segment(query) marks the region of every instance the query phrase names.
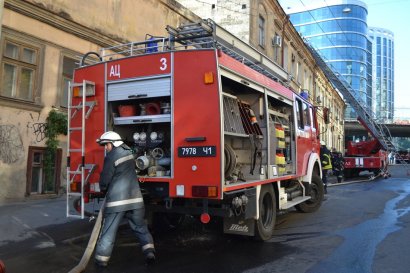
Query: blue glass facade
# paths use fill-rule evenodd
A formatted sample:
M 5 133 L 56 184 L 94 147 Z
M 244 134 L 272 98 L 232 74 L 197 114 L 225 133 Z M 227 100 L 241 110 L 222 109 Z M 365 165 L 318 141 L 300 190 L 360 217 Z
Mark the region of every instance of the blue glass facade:
M 305 38 L 315 47 L 330 66 L 337 72 L 344 76 L 345 80 L 350 84 L 355 93 L 356 98 L 366 105 L 370 107 L 372 102 L 371 97 L 372 85 L 371 76 L 371 43 L 368 38 L 367 34 L 368 30 L 367 21 L 367 7 L 363 2 L 355 0 L 333 1 L 329 0 L 324 2 L 321 7 L 317 1 L 313 6 L 306 5 L 301 9 L 294 12 L 288 11 L 292 23 L 298 32 Z M 355 114 L 349 105 L 345 114 L 345 118 L 355 118 Z
M 373 110 L 376 114 L 376 117 L 382 121 L 389 122 L 393 121 L 394 115 L 394 36 L 392 32 L 386 29 L 371 27 L 369 30 L 369 36 L 372 41 L 373 59 L 373 73 L 374 71 L 373 79 L 372 92 Z

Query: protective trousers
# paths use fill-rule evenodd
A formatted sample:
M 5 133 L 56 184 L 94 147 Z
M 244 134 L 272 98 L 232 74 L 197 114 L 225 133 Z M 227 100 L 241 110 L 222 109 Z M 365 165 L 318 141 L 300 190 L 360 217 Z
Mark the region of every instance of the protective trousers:
M 95 257 L 96 261 L 103 263 L 108 263 L 112 252 L 115 241 L 116 235 L 119 225 L 121 221 L 124 217 L 128 220 L 130 227 L 138 239 L 142 249 L 142 251 L 145 255 L 149 252 L 154 252 L 154 247 L 153 238 L 149 232 L 146 224 L 144 220 L 144 209 L 136 209 L 132 210 L 112 213 L 105 213 L 104 215 L 103 224 L 99 239 L 97 243 Z

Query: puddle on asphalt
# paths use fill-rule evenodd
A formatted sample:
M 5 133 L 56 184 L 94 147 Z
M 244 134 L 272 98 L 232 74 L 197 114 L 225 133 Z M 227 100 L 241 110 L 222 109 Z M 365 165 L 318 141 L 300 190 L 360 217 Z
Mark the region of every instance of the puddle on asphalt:
M 400 229 L 399 218 L 410 212 L 410 207 L 398 208 L 398 203 L 408 196 L 410 192 L 410 187 L 395 189 L 399 195 L 387 202 L 383 213 L 378 218 L 372 219 L 355 226 L 337 231 L 334 234 L 344 237 L 344 241 L 329 257 L 309 269 L 306 273 L 320 273 L 324 272 L 341 273 L 371 273 L 373 260 L 378 244 L 384 240 L 388 235 Z

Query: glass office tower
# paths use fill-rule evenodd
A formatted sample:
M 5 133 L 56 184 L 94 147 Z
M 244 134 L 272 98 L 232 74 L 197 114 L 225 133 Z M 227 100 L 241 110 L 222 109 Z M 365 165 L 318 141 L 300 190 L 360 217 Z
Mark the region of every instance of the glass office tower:
M 372 42 L 372 53 L 373 51 L 372 60 L 373 79 L 372 90 L 372 102 L 373 112 L 376 113 L 376 118 L 383 122 L 392 122 L 394 117 L 394 34 L 389 30 L 381 28 L 369 27 L 369 37 Z
M 299 33 L 310 42 L 310 43 L 320 54 L 334 71 L 341 74 L 354 91 L 355 97 L 364 105 L 371 107 L 371 86 L 372 82 L 369 78 L 371 70 L 367 68 L 371 63 L 370 53 L 371 45 L 367 35 L 368 30 L 367 21 L 367 7 L 364 2 L 356 0 L 331 0 L 321 1 L 313 0 L 295 1 L 283 0 L 281 3 L 284 10 L 290 17 L 291 22 Z M 345 119 L 355 119 L 356 115 L 349 105 L 345 114 Z

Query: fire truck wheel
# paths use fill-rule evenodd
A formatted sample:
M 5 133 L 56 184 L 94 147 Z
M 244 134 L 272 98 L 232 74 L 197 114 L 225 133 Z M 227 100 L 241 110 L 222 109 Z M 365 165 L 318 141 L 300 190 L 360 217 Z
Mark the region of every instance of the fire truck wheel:
M 344 171 L 344 175 L 346 179 L 352 178 L 352 171 L 349 169 L 345 169 Z
M 321 179 L 317 174 L 313 174 L 312 177 L 312 182 L 310 186 L 311 187 L 310 192 L 311 199 L 308 200 L 295 206 L 297 210 L 303 212 L 308 213 L 316 211 L 321 205 L 321 204 L 323 200 L 324 189 L 323 184 Z
M 259 217 L 255 224 L 256 232 L 255 238 L 258 240 L 265 241 L 270 239 L 272 235 L 276 220 L 276 197 L 273 188 L 271 184 L 267 184 L 262 186 L 259 199 Z

